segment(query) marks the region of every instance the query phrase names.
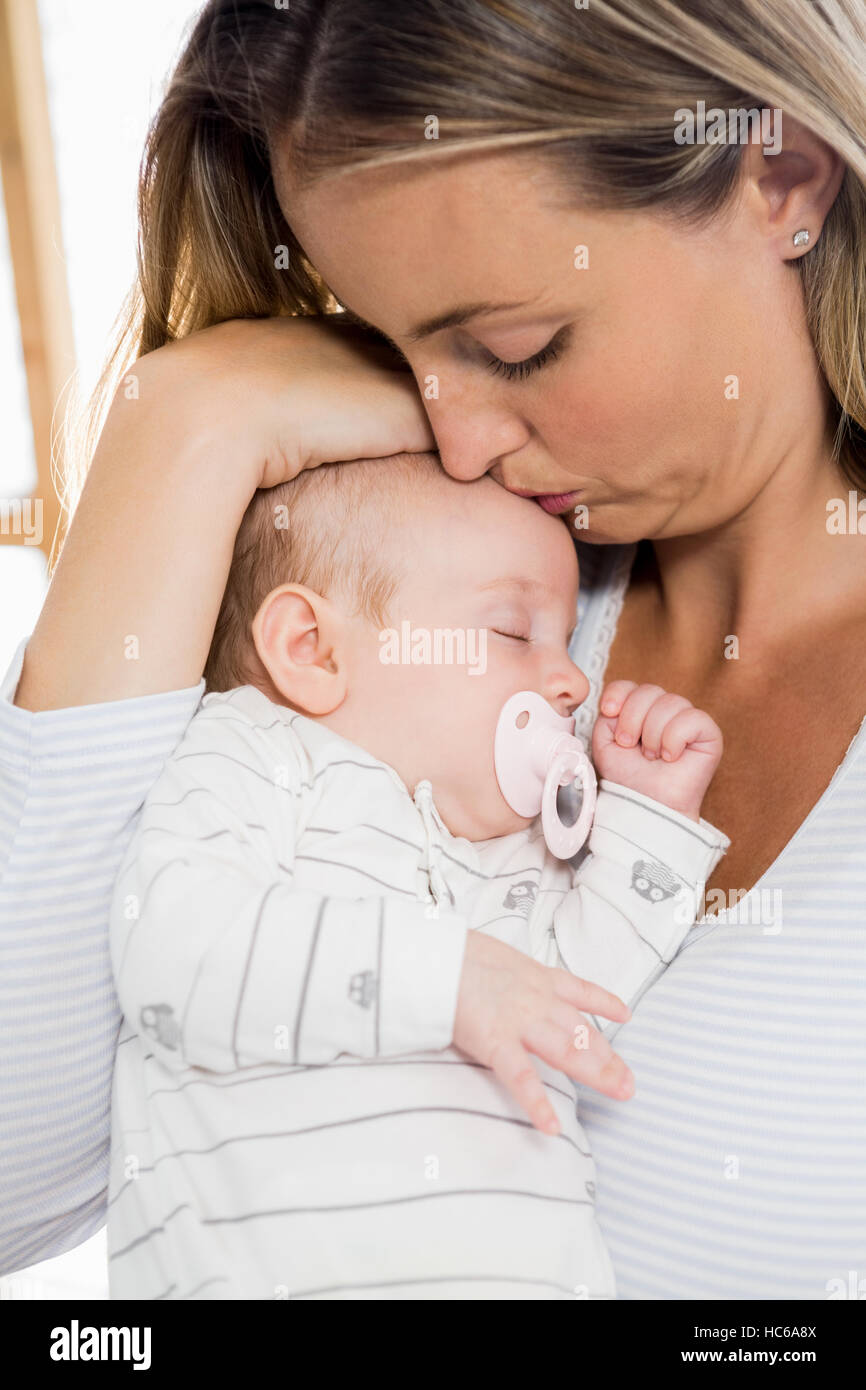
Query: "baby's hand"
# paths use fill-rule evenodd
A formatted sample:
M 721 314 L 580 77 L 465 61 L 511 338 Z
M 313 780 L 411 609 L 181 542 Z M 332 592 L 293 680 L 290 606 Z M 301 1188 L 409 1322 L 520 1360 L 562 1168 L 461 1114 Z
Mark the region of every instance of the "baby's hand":
M 635 1090 L 631 1071 L 582 1011 L 618 1022 L 627 1022 L 631 1012 L 621 999 L 594 983 L 579 979 L 565 970 L 543 965 L 515 948 L 480 931 L 468 931 L 452 1040 L 462 1052 L 494 1072 L 537 1129 L 553 1136 L 561 1131 L 560 1123 L 530 1054 L 534 1054 L 572 1079 L 615 1099 L 628 1099 Z
M 610 683 L 603 691 L 592 741 L 593 760 L 600 777 L 621 784 L 656 800 L 693 819 L 699 820 L 702 801 L 722 755 L 723 741 L 719 727 L 706 712 L 697 709 L 683 697 L 664 692 L 660 687 L 621 680 Z

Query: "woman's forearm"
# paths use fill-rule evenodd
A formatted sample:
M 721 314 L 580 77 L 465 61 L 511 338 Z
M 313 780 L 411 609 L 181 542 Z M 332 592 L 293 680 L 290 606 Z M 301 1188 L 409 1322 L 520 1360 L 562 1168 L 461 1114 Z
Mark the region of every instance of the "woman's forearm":
M 333 316 L 227 321 L 156 349 L 134 364 L 135 399 L 128 399 L 123 386 L 113 401 L 40 618 L 27 648 L 15 703 L 34 712 L 118 700 L 190 687 L 201 679 L 225 586 L 240 520 L 257 486 L 271 487 L 323 462 L 431 448 L 433 436 L 412 376 L 378 359 L 380 354 L 357 329 Z
M 138 364 L 140 398 L 127 401 L 121 392 L 111 408 L 41 614 L 26 651 L 15 704 L 34 711 L 117 700 L 192 686 L 201 678 L 229 568 L 235 536 L 244 511 L 256 487 L 255 468 L 204 422 L 176 417 L 173 429 L 168 415 L 177 404 L 174 392 L 158 392 L 144 362 Z

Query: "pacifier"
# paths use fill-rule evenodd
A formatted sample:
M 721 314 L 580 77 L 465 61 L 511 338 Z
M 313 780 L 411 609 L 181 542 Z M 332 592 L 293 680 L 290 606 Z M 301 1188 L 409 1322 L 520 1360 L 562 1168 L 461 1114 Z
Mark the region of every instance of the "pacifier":
M 574 735 L 574 718 L 559 716 L 548 702 L 536 692 L 522 691 L 512 696 L 501 709 L 493 742 L 495 772 L 503 797 L 511 808 L 521 816 L 534 817 L 540 813 L 545 841 L 552 854 L 561 859 L 571 858 L 584 843 L 591 827 L 596 801 L 596 775 L 581 740 Z M 573 783 L 582 788 L 582 801 L 577 820 L 569 827 L 562 821 L 557 805 L 558 789 Z

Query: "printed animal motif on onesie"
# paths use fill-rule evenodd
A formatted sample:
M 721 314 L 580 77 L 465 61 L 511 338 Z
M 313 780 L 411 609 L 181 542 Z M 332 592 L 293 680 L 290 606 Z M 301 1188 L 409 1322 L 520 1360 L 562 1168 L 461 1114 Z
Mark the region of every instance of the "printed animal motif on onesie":
M 632 865 L 632 878 L 631 887 L 645 900 L 655 903 L 668 899 L 676 894 L 680 887 L 679 880 L 662 864 L 639 860 Z
M 378 994 L 378 982 L 375 972 L 371 970 L 364 970 L 351 976 L 348 993 L 349 998 L 363 1009 L 369 1009 L 373 1004 Z
M 531 880 L 522 880 L 512 885 L 503 901 L 503 907 L 516 911 L 526 918 L 528 918 L 537 895 L 537 884 Z
M 181 1028 L 175 1019 L 172 1007 L 163 1003 L 143 1007 L 140 1013 L 141 1030 L 158 1043 L 170 1050 L 179 1050 L 181 1038 Z

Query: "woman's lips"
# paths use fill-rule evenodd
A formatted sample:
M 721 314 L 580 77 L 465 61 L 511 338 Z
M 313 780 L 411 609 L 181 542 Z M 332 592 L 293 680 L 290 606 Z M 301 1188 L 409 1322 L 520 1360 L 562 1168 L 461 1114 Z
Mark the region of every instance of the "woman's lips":
M 508 489 L 519 496 L 534 500 L 547 512 L 557 514 L 565 511 L 574 506 L 577 498 L 582 494 L 578 491 L 556 494 L 546 494 L 512 487 Z
M 562 494 L 544 494 L 535 496 L 540 507 L 547 512 L 557 514 L 568 510 L 575 504 L 575 500 L 581 495 L 578 491 Z

